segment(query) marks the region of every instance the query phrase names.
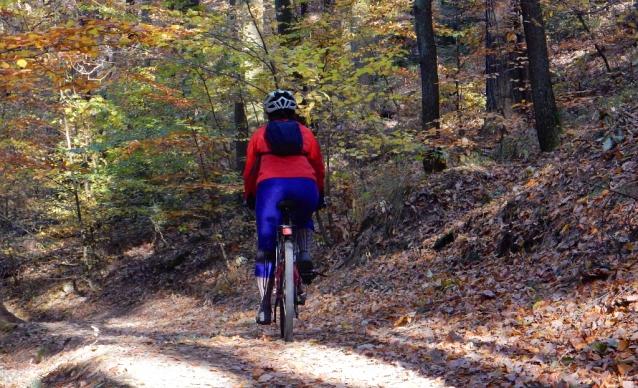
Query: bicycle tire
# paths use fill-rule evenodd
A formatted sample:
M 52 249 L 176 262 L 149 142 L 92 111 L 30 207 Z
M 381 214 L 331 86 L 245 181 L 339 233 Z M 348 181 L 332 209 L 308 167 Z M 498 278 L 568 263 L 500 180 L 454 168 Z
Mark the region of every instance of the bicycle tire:
M 292 342 L 293 338 L 293 319 L 295 315 L 295 311 L 294 300 L 295 296 L 294 269 L 293 244 L 291 240 L 287 239 L 284 244 L 284 258 L 285 262 L 284 267 L 284 281 L 283 286 L 284 290 L 283 309 L 283 314 L 281 317 L 281 325 L 283 325 L 283 337 L 285 342 Z
M 284 338 L 285 332 L 284 333 L 285 327 L 285 315 L 283 299 L 277 299 L 275 305 L 275 310 L 278 314 L 279 316 L 279 320 L 280 334 L 281 338 Z M 282 279 L 283 281 L 283 277 L 282 275 Z

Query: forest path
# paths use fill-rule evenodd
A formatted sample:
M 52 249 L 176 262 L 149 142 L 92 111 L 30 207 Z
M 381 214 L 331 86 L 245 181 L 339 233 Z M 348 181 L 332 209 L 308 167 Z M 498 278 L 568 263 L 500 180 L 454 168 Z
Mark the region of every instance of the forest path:
M 0 359 L 0 380 L 4 387 L 144 387 L 168 388 L 193 387 L 443 387 L 443 384 L 420 367 L 391 358 L 387 360 L 371 357 L 376 347 L 373 340 L 363 341 L 343 332 L 332 336 L 312 324 L 297 319 L 295 341 L 287 344 L 279 338 L 278 325 L 258 326 L 253 323 L 253 310 L 240 311 L 218 306 L 195 307 L 183 296 L 171 296 L 116 315 L 112 311 L 100 316 L 84 320 L 30 323 L 21 325 L 8 335 L 2 334 L 4 354 Z

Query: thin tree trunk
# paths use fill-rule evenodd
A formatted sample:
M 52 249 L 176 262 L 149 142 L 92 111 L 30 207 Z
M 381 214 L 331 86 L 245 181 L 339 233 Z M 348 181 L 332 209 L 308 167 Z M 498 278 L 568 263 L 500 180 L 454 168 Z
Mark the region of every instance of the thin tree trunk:
M 439 105 L 439 86 L 437 64 L 437 54 L 433 24 L 432 0 L 415 0 L 414 6 L 415 18 L 415 30 L 417 37 L 417 44 L 419 52 L 419 60 L 421 75 L 422 97 L 422 128 L 424 131 L 432 128 L 439 128 L 439 120 L 440 116 Z
M 487 76 L 486 83 L 486 111 L 492 113 L 496 113 L 508 119 L 512 114 L 512 108 L 513 100 L 511 83 L 510 78 L 510 71 L 514 65 L 510 62 L 511 54 L 507 49 L 507 42 L 505 20 L 507 11 L 497 0 L 488 0 L 486 3 L 485 19 L 486 23 L 486 72 Z
M 612 70 L 604 51 L 601 47 L 601 46 L 594 42 L 594 46 L 596 50 L 599 55 L 603 60 L 607 70 L 611 74 Z M 576 11 L 576 15 L 580 22 L 583 27 L 590 37 L 591 39 L 595 39 L 591 31 L 584 20 L 582 12 L 578 11 Z
M 234 104 L 234 121 L 236 133 L 235 146 L 235 163 L 238 172 L 244 172 L 249 134 L 249 122 L 245 104 L 240 93 Z M 241 31 L 241 38 L 247 42 L 259 42 L 264 43 L 260 30 L 262 26 L 263 4 L 262 0 L 243 0 L 241 3 L 242 8 L 250 17 L 250 22 L 242 26 Z M 251 80 L 260 73 L 262 69 L 258 67 L 254 67 L 239 77 Z M 229 0 L 230 6 L 235 6 L 237 2 L 236 0 Z M 253 116 L 251 121 L 258 121 Z
M 350 50 L 355 55 L 353 64 L 355 69 L 360 69 L 365 67 L 369 59 L 374 56 L 370 47 L 370 42 L 375 37 L 369 36 L 355 26 L 361 25 L 369 12 L 367 1 L 359 0 L 354 2 L 351 9 L 353 24 L 349 31 L 358 37 L 353 39 L 350 45 Z M 374 74 L 369 72 L 365 72 L 359 76 L 359 83 L 362 87 L 362 91 L 365 93 L 371 92 L 374 84 Z M 374 109 L 375 99 L 371 99 L 367 104 L 368 109 Z
M 244 172 L 246 161 L 248 140 L 249 139 L 247 117 L 245 111 L 245 104 L 238 100 L 234 105 L 234 115 L 235 127 L 237 134 L 237 138 L 235 142 L 236 148 L 236 161 L 237 171 Z
M 560 141 L 559 133 L 560 129 L 559 115 L 552 86 L 547 46 L 541 6 L 537 0 L 521 0 L 521 9 L 523 14 L 524 28 L 527 45 L 530 68 L 530 80 L 532 92 L 532 98 L 534 105 L 535 125 L 541 151 L 552 151 L 559 145 Z
M 294 11 L 291 0 L 275 0 L 276 17 L 277 21 L 278 34 L 282 36 L 289 35 L 292 31 L 292 26 L 294 14 Z
M 89 259 L 87 237 L 86 229 L 84 223 L 81 202 L 79 194 L 79 184 L 74 170 L 71 170 L 71 176 L 73 184 L 72 194 L 73 194 L 77 220 L 80 231 L 81 240 L 83 251 L 83 259 L 88 270 L 91 270 L 91 263 Z M 74 159 L 72 151 L 73 144 L 72 143 L 69 125 L 66 116 L 64 118 L 65 133 L 67 144 L 69 165 L 74 166 Z
M 515 111 L 513 105 L 531 99 L 529 92 L 526 88 L 526 83 L 529 79 L 527 65 L 519 58 L 524 57 L 522 30 L 518 15 L 514 12 L 510 0 L 486 0 L 486 11 L 485 15 L 486 25 L 486 73 L 488 77 L 486 81 L 486 112 L 495 113 L 505 118 L 509 118 Z M 492 131 L 489 118 L 484 129 Z

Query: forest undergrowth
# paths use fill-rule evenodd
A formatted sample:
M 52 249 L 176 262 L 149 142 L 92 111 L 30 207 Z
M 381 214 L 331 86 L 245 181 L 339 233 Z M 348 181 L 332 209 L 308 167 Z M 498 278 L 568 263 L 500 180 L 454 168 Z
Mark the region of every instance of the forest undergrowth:
M 321 270 L 329 276 L 310 287 L 308 305 L 303 307 L 299 341 L 336 345 L 365 357 L 399 365 L 457 387 L 504 386 L 537 387 L 579 386 L 635 387 L 638 331 L 638 275 L 635 243 L 638 236 L 636 200 L 638 196 L 636 128 L 638 108 L 629 106 L 610 111 L 612 129 L 597 120 L 565 130 L 563 146 L 556 152 L 532 156 L 527 159 L 468 163 L 425 176 L 416 167 L 403 177 L 403 186 L 393 186 L 395 198 L 372 206 L 357 234 L 333 247 L 319 246 L 316 255 Z M 100 322 L 117 317 L 133 317 L 149 328 L 155 327 L 182 337 L 181 342 L 221 341 L 233 337 L 257 339 L 265 345 L 279 341 L 274 331 L 255 329 L 252 320 L 256 300 L 248 251 L 186 240 L 158 253 L 151 243 L 133 247 L 102 269 L 105 277 L 97 293 L 82 284 L 70 290 L 61 279 L 69 268 L 44 259 L 38 268 L 22 274 L 8 306 L 25 320 L 33 322 Z M 47 359 L 67 351 L 74 341 L 59 345 L 36 334 L 24 338 L 29 329 L 3 329 L 3 363 L 44 372 Z M 88 375 L 68 366 L 44 373 L 45 386 L 73 386 Z M 604 149 L 605 133 L 616 130 L 624 133 L 611 148 Z M 259 380 L 266 372 L 252 370 L 255 384 L 269 387 L 268 380 Z M 184 333 L 197 333 L 194 340 Z
M 432 379 L 430 383 L 456 387 L 635 387 L 638 383 L 638 247 L 638 142 L 638 105 L 630 98 L 615 103 L 613 92 L 559 94 L 564 114 L 562 145 L 554 152 L 540 154 L 535 150 L 527 128 L 508 133 L 508 139 L 518 139 L 518 151 L 502 159 L 497 152 L 482 156 L 479 146 L 468 150 L 462 162 L 452 163 L 444 171 L 424 175 L 420 162 L 378 161 L 353 175 L 350 184 L 334 188 L 334 246 L 319 244 L 315 254 L 320 271 L 327 274 L 308 289 L 308 304 L 302 308 L 295 345 L 284 346 L 274 328 L 255 327 L 253 323 L 257 299 L 252 277 L 252 235 L 223 244 L 213 243 L 206 228 L 187 234 L 173 231 L 169 248 L 150 241 L 133 244 L 118 255 L 111 255 L 97 268 L 98 280 L 75 277 L 79 261 L 60 262 L 64 247 L 14 274 L 6 306 L 28 323 L 2 326 L 1 363 L 5 386 L 75 387 L 190 386 L 189 377 L 212 386 L 419 386 L 420 379 Z M 163 354 L 166 369 L 181 361 L 198 370 L 188 377 L 182 376 L 161 385 L 150 375 L 136 381 L 123 379 L 151 354 Z M 339 355 L 357 356 L 361 375 L 350 375 L 329 361 L 344 363 Z M 123 356 L 107 346 L 132 346 L 141 352 L 128 354 L 128 369 L 112 361 Z M 382 367 L 400 368 L 379 376 L 375 382 L 373 372 Z M 343 203 L 359 202 L 357 215 Z M 207 373 L 221 373 L 219 380 L 211 380 Z M 250 220 L 251 215 L 241 208 L 242 219 Z M 327 359 L 312 358 L 323 351 Z M 617 94 L 624 83 L 616 81 Z

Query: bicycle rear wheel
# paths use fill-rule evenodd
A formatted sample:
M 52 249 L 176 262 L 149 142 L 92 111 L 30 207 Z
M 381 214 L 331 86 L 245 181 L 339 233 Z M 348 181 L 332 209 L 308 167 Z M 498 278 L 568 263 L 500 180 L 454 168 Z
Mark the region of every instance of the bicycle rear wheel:
M 287 239 L 284 244 L 284 269 L 283 278 L 281 283 L 283 287 L 283 301 L 280 301 L 279 306 L 281 335 L 287 343 L 293 341 L 293 319 L 295 315 L 295 309 L 294 302 L 295 294 L 294 271 L 293 245 L 292 241 Z

